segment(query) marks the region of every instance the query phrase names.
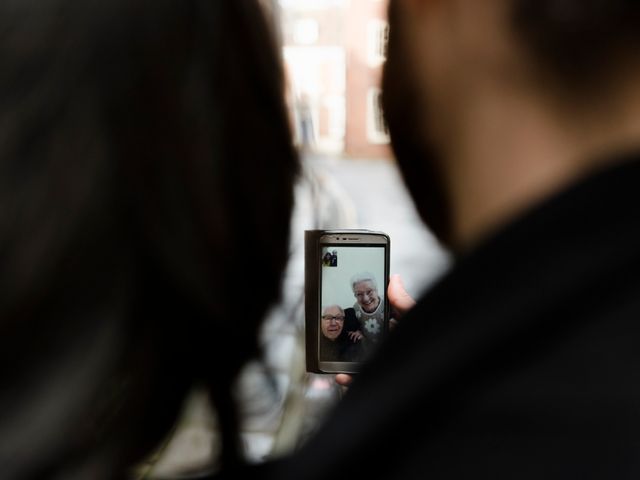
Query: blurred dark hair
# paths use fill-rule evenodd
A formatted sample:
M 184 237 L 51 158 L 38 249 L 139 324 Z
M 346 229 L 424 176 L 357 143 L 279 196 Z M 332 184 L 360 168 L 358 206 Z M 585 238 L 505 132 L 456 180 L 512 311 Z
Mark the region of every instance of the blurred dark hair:
M 544 72 L 551 75 L 569 90 L 591 90 L 611 80 L 629 60 L 638 61 L 637 53 L 640 46 L 640 3 L 636 0 L 510 0 L 512 7 L 513 23 L 517 34 Z
M 63 472 L 97 479 L 113 477 L 154 448 L 174 423 L 186 393 L 195 383 L 204 383 L 210 391 L 224 439 L 223 460 L 238 460 L 237 417 L 231 390 L 242 365 L 259 354 L 258 331 L 268 307 L 278 300 L 287 255 L 294 182 L 298 167 L 283 98 L 283 74 L 275 42 L 256 0 L 10 0 L 0 3 L 0 369 L 3 388 L 0 397 L 0 461 L 4 478 L 52 478 Z M 260 278 L 244 277 L 259 264 Z

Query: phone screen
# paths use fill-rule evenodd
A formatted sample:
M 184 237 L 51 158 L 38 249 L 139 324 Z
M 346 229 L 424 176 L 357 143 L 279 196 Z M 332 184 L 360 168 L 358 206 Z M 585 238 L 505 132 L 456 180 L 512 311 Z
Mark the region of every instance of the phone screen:
M 322 245 L 321 251 L 320 286 L 318 348 L 320 362 L 362 362 L 372 353 L 385 335 L 387 326 L 386 287 L 388 279 L 387 264 L 387 252 L 384 244 L 364 245 L 334 245 Z

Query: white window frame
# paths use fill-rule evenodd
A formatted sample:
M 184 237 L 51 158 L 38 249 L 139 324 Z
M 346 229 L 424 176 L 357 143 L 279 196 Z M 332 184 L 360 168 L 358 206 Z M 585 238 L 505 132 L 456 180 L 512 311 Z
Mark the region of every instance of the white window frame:
M 373 87 L 368 89 L 367 96 L 367 110 L 366 114 L 367 134 L 368 141 L 374 144 L 388 144 L 390 139 L 381 107 L 380 97 L 382 93 L 380 88 Z
M 379 66 L 386 61 L 386 57 L 389 34 L 389 23 L 380 19 L 371 19 L 367 25 L 367 54 L 368 64 L 373 67 Z

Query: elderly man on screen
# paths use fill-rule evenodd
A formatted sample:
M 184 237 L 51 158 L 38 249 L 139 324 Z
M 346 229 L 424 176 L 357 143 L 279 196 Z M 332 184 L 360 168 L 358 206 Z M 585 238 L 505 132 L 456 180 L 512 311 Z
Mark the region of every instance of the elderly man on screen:
M 320 356 L 321 361 L 359 361 L 361 354 L 361 346 L 360 339 L 352 339 L 345 327 L 345 312 L 339 305 L 329 305 L 322 309 L 321 323 Z

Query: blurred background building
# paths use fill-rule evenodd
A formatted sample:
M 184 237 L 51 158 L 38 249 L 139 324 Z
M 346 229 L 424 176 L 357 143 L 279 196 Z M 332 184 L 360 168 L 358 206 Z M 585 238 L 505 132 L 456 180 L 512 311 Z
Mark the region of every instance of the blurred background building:
M 279 0 L 281 32 L 284 58 L 290 87 L 289 98 L 293 113 L 297 142 L 303 147 L 319 153 L 344 156 L 350 158 L 390 158 L 388 134 L 382 113 L 380 98 L 380 77 L 386 54 L 388 35 L 388 25 L 385 19 L 386 2 L 382 0 Z

